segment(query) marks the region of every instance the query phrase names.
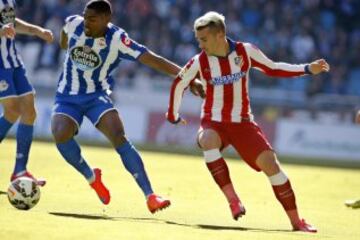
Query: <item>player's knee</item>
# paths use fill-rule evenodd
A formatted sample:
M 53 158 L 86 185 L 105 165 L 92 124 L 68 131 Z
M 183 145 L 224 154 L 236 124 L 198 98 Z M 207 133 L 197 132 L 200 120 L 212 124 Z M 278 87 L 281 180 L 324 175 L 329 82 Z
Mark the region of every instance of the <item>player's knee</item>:
M 66 142 L 72 138 L 74 134 L 73 133 L 72 129 L 64 125 L 57 124 L 53 124 L 52 127 L 52 133 L 56 142 L 57 143 L 61 143 Z
M 280 170 L 280 166 L 276 156 L 274 152 L 269 150 L 270 151 L 265 151 L 260 154 L 256 162 L 257 164 L 260 168 L 266 175 L 271 176 L 279 172 Z
M 114 146 L 118 146 L 121 145 L 127 141 L 127 137 L 126 139 L 125 132 L 122 130 L 118 130 L 116 131 L 115 131 L 111 134 L 110 139 L 110 140 Z
M 217 134 L 213 131 L 205 131 L 201 133 L 200 132 L 198 139 L 199 144 L 202 149 L 204 150 L 208 150 L 218 148 L 222 147 L 221 146 L 221 141 Z
M 30 107 L 23 108 L 21 112 L 21 118 L 25 120 L 27 121 L 25 122 L 33 123 L 35 121 L 37 114 L 36 110 L 34 106 L 30 106 Z
M 13 103 L 5 105 L 4 108 L 4 117 L 11 122 L 14 122 L 20 117 L 21 113 L 18 103 L 14 101 Z
M 199 137 L 199 141 L 198 141 L 200 146 L 203 150 L 207 150 L 215 148 L 212 146 L 214 145 L 211 140 L 211 139 L 206 138 L 202 137 Z

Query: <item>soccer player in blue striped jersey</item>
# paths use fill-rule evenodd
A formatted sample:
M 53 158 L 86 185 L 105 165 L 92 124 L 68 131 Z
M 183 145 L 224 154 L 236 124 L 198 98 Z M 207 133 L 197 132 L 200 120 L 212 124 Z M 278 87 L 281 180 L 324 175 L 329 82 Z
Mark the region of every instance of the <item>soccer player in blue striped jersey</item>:
M 51 31 L 35 25 L 30 24 L 16 17 L 15 12 L 16 5 L 15 0 L 0 0 L 0 46 L 1 50 L 0 61 L 0 102 L 3 108 L 3 114 L 0 118 L 0 143 L 6 136 L 8 131 L 17 120 L 19 120 L 16 136 L 17 143 L 17 147 L 15 167 L 11 177 L 11 181 L 21 176 L 26 176 L 32 178 L 41 186 L 45 185 L 45 180 L 35 179 L 27 169 L 27 165 L 29 153 L 33 137 L 33 127 L 36 116 L 34 104 L 34 98 L 35 92 L 26 75 L 24 65 L 17 51 L 15 44 L 15 37 L 17 33 L 36 36 L 44 40 L 50 44 L 53 40 L 53 35 Z
M 146 197 L 148 209 L 153 213 L 170 205 L 170 201 L 162 198 L 154 193 L 144 167 L 143 162 L 138 152 L 125 135 L 123 124 L 109 96 L 114 84 L 114 80 L 111 74 L 122 60 L 137 61 L 171 76 L 176 76 L 180 69 L 177 65 L 162 57 L 155 54 L 144 46 L 131 39 L 124 30 L 110 22 L 112 13 L 111 4 L 106 0 L 92 0 L 87 3 L 82 17 L 77 15 L 68 17 L 62 31 L 60 43 L 62 48 L 67 50 L 62 73 L 59 80 L 52 120 L 52 130 L 58 149 L 65 160 L 84 176 L 104 204 L 108 204 L 110 200 L 110 193 L 101 180 L 101 170 L 97 168 L 91 168 L 82 156 L 80 146 L 73 138 L 79 130 L 84 116 L 88 118 L 98 130 L 102 132 L 109 140 L 121 158 L 126 169 L 134 178 Z

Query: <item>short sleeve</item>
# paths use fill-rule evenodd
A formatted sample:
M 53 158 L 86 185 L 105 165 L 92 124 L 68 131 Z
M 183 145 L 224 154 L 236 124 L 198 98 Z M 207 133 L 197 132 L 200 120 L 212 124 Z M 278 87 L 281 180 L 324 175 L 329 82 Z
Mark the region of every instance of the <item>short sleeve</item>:
M 68 34 L 75 31 L 75 27 L 84 19 L 81 16 L 77 15 L 73 15 L 68 17 L 65 19 L 65 24 L 63 28 L 63 29 L 66 34 Z
M 123 31 L 123 32 L 120 33 L 119 50 L 120 54 L 120 58 L 126 59 L 128 60 L 135 61 L 144 53 L 148 51 L 146 47 L 138 43 L 129 37 L 127 33 Z

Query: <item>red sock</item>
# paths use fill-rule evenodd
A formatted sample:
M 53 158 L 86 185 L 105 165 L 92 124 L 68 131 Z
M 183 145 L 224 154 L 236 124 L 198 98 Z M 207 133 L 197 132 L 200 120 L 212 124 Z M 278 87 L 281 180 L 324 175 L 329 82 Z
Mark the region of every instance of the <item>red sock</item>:
M 211 162 L 207 162 L 206 164 L 213 178 L 217 184 L 223 192 L 229 202 L 233 201 L 234 200 L 239 200 L 239 199 L 233 187 L 230 177 L 229 171 L 226 163 L 224 159 L 220 157 L 220 159 Z
M 295 196 L 289 180 L 287 180 L 284 184 L 280 185 L 272 185 L 275 195 L 278 200 L 282 205 L 286 212 L 287 211 L 291 210 L 295 210 L 297 209 Z

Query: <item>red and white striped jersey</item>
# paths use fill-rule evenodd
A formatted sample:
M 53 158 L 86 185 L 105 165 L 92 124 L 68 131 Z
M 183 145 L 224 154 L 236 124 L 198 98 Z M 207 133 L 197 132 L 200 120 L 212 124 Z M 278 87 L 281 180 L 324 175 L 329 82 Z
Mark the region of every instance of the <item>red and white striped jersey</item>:
M 209 56 L 203 51 L 191 59 L 182 69 L 174 81 L 171 88 L 169 108 L 168 111 L 168 119 L 175 122 L 179 117 L 178 113 L 180 106 L 184 90 L 193 79 L 197 78 L 201 80 L 205 89 L 206 97 L 203 102 L 201 116 L 202 119 L 220 122 L 241 122 L 241 119 L 253 119 L 249 98 L 249 70 L 253 67 L 263 72 L 267 75 L 275 77 L 290 77 L 301 76 L 305 74 L 305 68 L 306 64 L 301 64 L 297 65 L 279 62 L 274 62 L 265 56 L 258 48 L 249 43 L 235 42 L 229 39 L 228 40 L 230 47 L 230 53 L 225 57 Z

